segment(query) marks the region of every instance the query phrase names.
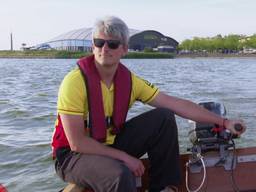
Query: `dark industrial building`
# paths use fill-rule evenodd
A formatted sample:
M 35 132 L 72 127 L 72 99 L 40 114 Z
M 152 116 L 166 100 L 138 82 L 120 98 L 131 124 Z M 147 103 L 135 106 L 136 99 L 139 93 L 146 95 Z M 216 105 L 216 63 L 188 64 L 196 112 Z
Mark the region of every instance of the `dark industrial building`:
M 177 50 L 178 42 L 172 38 L 165 36 L 159 32 L 152 30 L 146 30 L 133 35 L 133 36 L 130 37 L 129 46 L 129 50 L 138 51 L 143 51 L 147 49 L 149 50 L 153 50 L 163 52 L 176 52 Z

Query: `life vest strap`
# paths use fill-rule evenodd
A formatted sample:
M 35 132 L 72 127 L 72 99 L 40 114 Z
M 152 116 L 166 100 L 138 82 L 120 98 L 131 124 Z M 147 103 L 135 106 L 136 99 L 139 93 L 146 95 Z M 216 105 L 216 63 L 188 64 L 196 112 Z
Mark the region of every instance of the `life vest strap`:
M 106 119 L 105 120 L 107 128 L 110 128 L 114 126 L 113 121 L 113 120 L 112 116 L 108 116 L 104 118 Z M 85 120 L 85 126 L 89 128 L 91 128 L 91 125 L 89 120 Z

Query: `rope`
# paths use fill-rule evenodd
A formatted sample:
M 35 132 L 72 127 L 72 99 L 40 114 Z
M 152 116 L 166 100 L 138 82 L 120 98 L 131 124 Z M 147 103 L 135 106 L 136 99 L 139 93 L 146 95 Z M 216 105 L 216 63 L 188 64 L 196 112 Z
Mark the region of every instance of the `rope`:
M 201 161 L 203 168 L 203 178 L 201 183 L 197 189 L 196 190 L 192 190 L 189 188 L 188 181 L 188 170 L 189 164 L 193 163 L 189 160 L 190 161 L 186 163 L 186 188 L 188 192 L 197 192 L 202 189 L 204 182 L 205 184 L 206 174 L 206 168 L 205 164 L 203 160 L 203 157 L 199 154 L 197 154 L 198 159 Z

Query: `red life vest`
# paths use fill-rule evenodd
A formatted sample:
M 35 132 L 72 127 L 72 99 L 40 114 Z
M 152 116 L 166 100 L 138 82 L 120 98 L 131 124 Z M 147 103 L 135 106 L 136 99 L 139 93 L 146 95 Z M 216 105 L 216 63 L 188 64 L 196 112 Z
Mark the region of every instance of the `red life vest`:
M 78 65 L 85 79 L 88 102 L 89 112 L 90 132 L 90 136 L 99 141 L 103 143 L 106 139 L 107 122 L 106 124 L 104 109 L 102 93 L 101 86 L 101 79 L 99 74 L 96 68 L 94 60 L 94 56 L 90 56 L 81 59 L 78 61 Z M 119 133 L 121 128 L 125 121 L 129 107 L 132 85 L 131 72 L 124 66 L 120 62 L 114 77 L 114 102 L 112 119 L 113 121 L 113 126 L 112 130 L 113 134 Z M 56 126 L 52 144 L 54 151 L 58 148 L 63 147 L 70 147 L 64 131 L 61 120 L 60 116 L 58 114 L 58 122 Z

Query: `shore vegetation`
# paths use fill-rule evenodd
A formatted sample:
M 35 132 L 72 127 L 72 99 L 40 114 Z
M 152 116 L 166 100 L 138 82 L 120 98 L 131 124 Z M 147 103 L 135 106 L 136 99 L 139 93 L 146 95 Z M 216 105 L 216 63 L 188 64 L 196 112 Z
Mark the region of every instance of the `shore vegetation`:
M 79 58 L 90 55 L 91 53 L 92 52 L 72 51 L 67 51 L 47 50 L 25 50 L 23 51 L 0 51 L 0 58 L 62 58 L 66 59 L 71 58 Z M 124 58 L 130 59 L 132 58 L 136 59 L 149 58 L 173 58 L 175 54 L 171 53 L 151 52 L 129 52 Z
M 247 53 L 254 52 L 254 50 L 256 54 L 256 34 L 255 34 L 251 36 L 237 35 L 233 35 L 231 34 L 223 37 L 220 35 L 218 35 L 214 37 L 209 37 L 205 38 L 195 37 L 191 40 L 188 39 L 183 41 L 179 46 L 179 50 L 181 53 L 184 52 L 198 52 L 219 53 Z

